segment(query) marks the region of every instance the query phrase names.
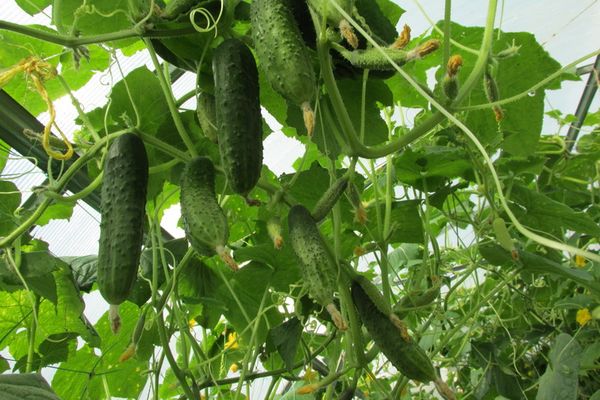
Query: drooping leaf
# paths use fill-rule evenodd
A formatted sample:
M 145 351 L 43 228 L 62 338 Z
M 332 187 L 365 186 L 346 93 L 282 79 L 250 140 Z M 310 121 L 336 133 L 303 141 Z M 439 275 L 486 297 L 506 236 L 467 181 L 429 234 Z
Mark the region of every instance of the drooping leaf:
M 449 180 L 458 177 L 464 177 L 471 168 L 471 164 L 465 151 L 461 149 L 452 147 L 427 147 L 414 151 L 408 148 L 397 157 L 394 163 L 397 179 L 401 182 L 408 184 L 422 190 L 426 189 L 430 192 L 435 191 Z
M 600 227 L 586 213 L 580 212 L 576 212 L 566 205 L 553 200 L 541 193 L 531 190 L 524 186 L 520 185 L 513 185 L 511 192 L 511 200 L 523 207 L 526 211 L 521 218 L 524 224 L 547 232 L 554 232 L 557 228 L 570 229 L 577 232 L 586 233 L 596 237 L 600 236 Z
M 270 330 L 267 339 L 267 347 L 272 346 L 276 349 L 283 360 L 289 372 L 293 369 L 296 353 L 302 332 L 302 325 L 296 317 L 294 317 L 275 327 Z
M 255 337 L 256 343 L 264 343 L 270 326 L 276 326 L 282 322 L 282 318 L 277 310 L 269 307 L 274 303 L 269 291 L 272 274 L 271 269 L 264 265 L 256 262 L 252 262 L 241 269 L 228 279 L 228 285 L 223 284 L 219 288 L 219 298 L 226 306 L 224 314 L 234 327 L 245 343 L 250 344 L 252 333 L 250 327 L 254 327 L 258 320 L 257 332 Z
M 556 339 L 549 353 L 550 362 L 544 374 L 540 379 L 536 400 L 573 400 L 577 399 L 578 377 L 582 348 L 576 339 L 565 333 L 561 333 Z
M 65 219 L 69 220 L 73 214 L 73 210 L 76 204 L 75 202 L 58 202 L 53 204 L 52 204 L 44 211 L 40 217 L 36 222 L 36 225 L 41 226 L 47 225 L 51 220 Z
M 6 400 L 41 399 L 42 400 L 60 400 L 60 399 L 41 375 L 36 373 L 29 373 L 27 374 L 6 374 L 0 375 L 0 393 L 2 393 L 2 398 Z
M 38 252 L 23 253 L 21 259 L 21 264 L 18 271 L 29 289 L 33 290 L 36 294 L 45 298 L 56 304 L 57 300 L 57 293 L 55 281 L 52 272 L 58 268 L 57 260 L 46 251 L 36 251 Z M 6 261 L 0 258 L 0 288 L 10 291 L 21 290 L 25 287 L 20 277 Z
M 70 266 L 76 286 L 80 290 L 89 293 L 92 288 L 93 284 L 96 280 L 97 272 L 97 255 L 86 255 L 88 256 L 74 257 L 64 257 L 61 259 Z

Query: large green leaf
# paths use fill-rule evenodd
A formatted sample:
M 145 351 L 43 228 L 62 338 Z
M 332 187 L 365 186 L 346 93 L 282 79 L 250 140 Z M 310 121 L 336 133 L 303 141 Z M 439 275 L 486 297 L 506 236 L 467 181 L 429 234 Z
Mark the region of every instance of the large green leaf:
M 519 217 L 525 225 L 548 232 L 555 232 L 557 228 L 569 229 L 577 232 L 586 233 L 596 237 L 600 236 L 600 226 L 593 221 L 586 213 L 575 211 L 566 205 L 551 199 L 543 194 L 532 190 L 522 185 L 513 185 L 511 192 L 511 200 L 522 207 L 527 211 Z
M 30 373 L 28 374 L 10 374 L 0 375 L 0 391 L 4 400 L 21 400 L 25 399 L 54 400 L 61 400 L 50 387 L 46 381 L 40 374 L 34 373 Z
M 471 169 L 471 164 L 465 151 L 461 149 L 453 147 L 449 147 L 431 146 L 422 148 L 415 151 L 409 148 L 396 157 L 394 164 L 396 171 L 396 176 L 399 181 L 410 185 L 422 190 L 426 189 L 430 192 L 436 191 L 449 180 L 458 177 L 466 177 L 467 172 Z
M 52 3 L 52 0 L 15 0 L 18 6 L 24 11 L 30 15 L 35 15 L 41 12 Z
M 132 71 L 121 81 L 114 85 L 110 97 L 111 101 L 109 113 L 110 117 L 122 127 L 127 127 L 127 123 L 136 123 L 136 111 L 138 112 L 141 119 L 140 131 L 150 135 L 156 134 L 161 126 L 170 116 L 166 101 L 157 79 L 153 73 L 144 66 Z M 135 110 L 132 104 L 135 104 Z
M 86 1 L 85 5 L 79 0 L 54 0 L 52 17 L 53 23 L 61 33 L 79 32 L 82 36 L 99 34 L 119 31 L 131 27 L 133 23 L 129 20 L 128 13 L 128 0 L 90 0 Z
M 226 306 L 224 314 L 227 319 L 234 327 L 246 344 L 251 344 L 252 330 L 256 328 L 255 343 L 260 344 L 264 343 L 269 329 L 281 323 L 283 318 L 273 307 L 273 299 L 269 291 L 270 284 L 272 277 L 272 269 L 262 264 L 253 261 L 228 278 L 228 285 L 222 284 L 219 289 L 219 298 Z
M 303 327 L 299 320 L 295 316 L 280 325 L 271 329 L 269 332 L 267 340 L 267 349 L 270 345 L 277 350 L 284 362 L 288 371 L 292 371 L 298 346 L 302 332 Z
M 107 313 L 102 316 L 95 326 L 102 340 L 100 349 L 101 353 L 100 357 L 87 345 L 70 356 L 68 361 L 62 363 L 51 384 L 63 400 L 78 399 L 84 398 L 93 400 L 106 398 L 103 380 L 105 379 L 112 397 L 137 398 L 145 383 L 146 376 L 140 373 L 147 365 L 147 361 L 133 358 L 123 362 L 119 362 L 119 357 L 129 345 L 132 333 L 138 319 L 139 314 L 138 307 L 125 301 L 120 307 L 119 311 L 122 323 L 120 332 L 115 336 L 110 329 Z
M 582 354 L 582 350 L 581 346 L 576 339 L 565 333 L 561 333 L 556 339 L 549 353 L 550 362 L 544 374 L 540 379 L 536 400 L 577 400 L 578 376 L 580 361 Z
M 57 269 L 57 260 L 45 251 L 37 251 L 39 252 L 24 253 L 22 254 L 19 272 L 26 284 L 28 288 L 38 295 L 47 299 L 56 305 L 57 299 L 57 293 L 55 281 L 52 272 Z M 21 279 L 17 273 L 13 270 L 5 260 L 0 258 L 0 288 L 9 291 L 20 290 L 25 288 Z
M 405 201 L 392 202 L 391 219 L 391 232 L 388 239 L 390 243 L 423 243 L 424 240 L 422 222 L 419 213 L 419 207 L 420 201 L 416 200 L 409 200 Z M 366 226 L 370 232 L 377 232 L 378 227 L 376 219 L 374 218 L 368 221 Z

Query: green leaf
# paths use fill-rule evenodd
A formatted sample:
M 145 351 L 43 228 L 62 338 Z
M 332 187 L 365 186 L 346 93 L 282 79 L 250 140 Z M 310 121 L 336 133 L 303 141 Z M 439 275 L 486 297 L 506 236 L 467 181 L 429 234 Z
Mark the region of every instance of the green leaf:
M 388 130 L 386 125 L 380 114 L 382 106 L 391 106 L 393 101 L 393 97 L 389 88 L 382 82 L 378 80 L 368 80 L 366 85 L 365 108 L 365 130 L 364 143 L 367 145 L 373 145 L 385 142 L 388 138 Z M 362 80 L 352 80 L 344 79 L 337 82 L 340 93 L 347 109 L 356 132 L 360 132 L 362 109 L 361 110 L 362 88 Z
M 407 201 L 392 202 L 391 221 L 391 231 L 389 238 L 389 243 L 423 243 L 424 240 L 422 222 L 419 213 L 420 200 L 407 200 Z M 377 232 L 377 221 L 373 218 L 367 222 L 368 231 L 373 232 Z
M 213 270 L 197 258 L 192 258 L 188 264 L 181 270 L 177 282 L 179 295 L 183 301 L 192 304 L 199 304 L 205 299 L 215 298 L 216 290 L 221 283 L 220 279 Z
M 0 236 L 5 236 L 14 230 L 17 226 L 17 220 L 13 213 L 19 206 L 21 202 L 21 196 L 20 192 L 14 183 L 9 181 L 0 180 Z
M 556 339 L 549 353 L 550 362 L 544 374 L 540 379 L 536 400 L 573 400 L 577 399 L 578 382 L 578 375 L 582 349 L 577 340 L 565 333 L 561 333 Z
M 295 256 L 291 249 L 289 242 L 287 234 L 287 229 L 282 232 L 284 240 L 284 246 L 278 250 L 274 248 L 272 243 L 266 243 L 240 248 L 235 251 L 235 258 L 238 262 L 253 261 L 259 262 L 271 268 L 272 277 L 270 283 L 275 290 L 285 293 L 289 291 L 289 286 L 300 279 L 300 275 Z
M 18 329 L 26 326 L 26 319 L 31 313 L 32 300 L 29 291 L 21 290 L 16 292 L 10 293 L 4 291 L 0 291 L 0 303 L 2 306 L 0 309 L 0 350 L 11 344 L 15 337 L 14 333 Z
M 467 172 L 471 170 L 471 164 L 465 151 L 459 148 L 449 147 L 430 146 L 414 151 L 409 147 L 395 159 L 394 164 L 396 171 L 396 176 L 399 181 L 410 185 L 422 190 L 426 187 L 429 192 L 436 191 L 450 179 L 457 177 L 465 177 Z
M 102 356 L 98 357 L 89 346 L 84 346 L 74 354 L 70 356 L 68 361 L 62 363 L 53 380 L 53 387 L 63 400 L 90 398 L 95 400 L 104 399 L 106 393 L 103 384 L 103 379 L 106 379 L 111 396 L 123 398 L 138 398 L 147 377 L 139 372 L 148 367 L 146 361 L 133 358 L 123 362 L 119 362 L 119 357 L 129 345 L 132 333 L 139 316 L 138 307 L 126 301 L 120 307 L 119 311 L 122 323 L 120 332 L 115 336 L 110 329 L 107 313 L 102 316 L 95 326 L 102 340 L 100 348 Z
M 34 373 L 29 373 L 27 374 L 8 374 L 0 375 L 0 390 L 3 400 L 19 400 L 28 399 L 51 400 L 61 400 L 52 389 L 46 381 L 40 374 Z
M 52 3 L 52 0 L 15 0 L 18 6 L 24 11 L 30 15 L 35 15 L 41 12 Z
M 169 119 L 170 115 L 167 104 L 159 83 L 155 75 L 144 66 L 142 66 L 132 71 L 122 80 L 113 86 L 112 92 L 110 98 L 111 102 L 110 106 L 109 115 L 120 127 L 126 128 L 129 123 L 136 124 L 136 114 L 131 102 L 135 103 L 135 109 L 140 113 L 141 123 L 139 128 L 143 132 L 150 135 L 156 134 L 163 123 Z M 135 95 L 137 93 L 143 93 L 143 96 Z M 129 97 L 128 91 L 132 94 L 132 98 Z
M 597 295 L 600 295 L 600 285 L 589 272 L 581 269 L 575 269 L 567 267 L 550 259 L 527 251 L 519 250 L 519 261 L 525 271 L 533 273 L 548 273 L 572 280 L 577 283 L 588 288 Z M 479 250 L 482 256 L 492 265 L 505 266 L 515 265 L 510 252 L 506 251 L 498 244 L 487 242 L 479 243 Z
M 57 300 L 57 294 L 55 281 L 52 273 L 57 267 L 57 260 L 45 251 L 38 251 L 40 252 L 22 253 L 21 264 L 19 271 L 29 289 L 33 290 L 34 293 L 47 299 L 56 304 Z M 5 260 L 0 259 L 0 288 L 4 290 L 11 291 L 20 290 L 24 288 L 21 280 Z
M 268 291 L 272 277 L 271 269 L 260 263 L 252 262 L 242 268 L 228 279 L 228 285 L 223 284 L 219 289 L 219 298 L 226 306 L 224 314 L 227 319 L 234 327 L 245 343 L 251 344 L 252 330 L 257 328 L 255 339 L 257 344 L 264 343 L 270 326 L 276 326 L 282 322 L 282 317 L 272 306 L 274 301 Z M 231 292 L 227 286 L 233 290 Z M 262 312 L 260 313 L 262 303 Z
M 291 372 L 293 368 L 295 357 L 303 328 L 298 318 L 294 317 L 273 328 L 269 332 L 267 342 L 267 346 L 272 346 L 276 349 L 283 360 L 287 369 Z
M 506 118 L 498 124 L 491 109 L 470 111 L 467 120 L 467 124 L 483 143 L 496 148 L 504 138 L 503 149 L 514 155 L 527 156 L 534 150 L 541 131 L 543 117 L 544 89 L 513 102 L 502 106 Z M 547 52 L 536 40 L 534 35 L 528 32 L 503 32 L 494 37 L 493 52 L 497 53 L 510 46 L 513 42 L 520 47 L 518 55 L 510 58 L 499 60 L 497 67 L 493 73 L 500 92 L 500 99 L 510 97 L 524 92 L 535 84 L 561 68 L 560 64 L 550 56 Z M 473 49 L 478 49 L 482 40 L 483 28 L 477 27 L 465 27 L 455 23 L 451 23 L 452 38 Z M 459 78 L 464 80 L 470 74 L 475 63 L 475 55 L 469 53 L 452 45 L 450 50 L 452 54 L 460 54 L 464 61 Z M 470 94 L 470 104 L 482 104 L 488 102 L 483 91 L 483 85 L 479 84 Z M 442 52 L 437 52 L 424 59 L 423 63 L 432 66 L 441 65 Z M 546 88 L 557 89 L 562 79 L 572 79 L 571 76 L 563 75 Z M 444 69 L 439 69 L 437 76 L 441 79 Z M 435 30 L 431 37 L 441 38 Z M 439 22 L 438 26 L 443 29 L 443 22 Z
M 38 220 L 36 221 L 36 225 L 41 226 L 48 224 L 52 220 L 56 220 L 65 219 L 69 220 L 72 215 L 76 202 L 59 202 L 50 205 L 42 214 Z
M 289 193 L 300 203 L 310 210 L 314 208 L 322 193 L 324 193 L 330 185 L 330 179 L 328 171 L 320 166 L 317 162 L 313 162 L 308 170 L 305 171 L 297 172 L 298 176 L 294 184 L 290 189 Z M 282 182 L 289 182 L 292 178 L 293 174 L 287 174 L 281 177 Z
M 570 229 L 577 232 L 586 233 L 596 237 L 600 236 L 600 227 L 586 213 L 580 212 L 576 212 L 566 205 L 553 200 L 541 193 L 531 190 L 524 186 L 520 185 L 513 185 L 511 192 L 511 200 L 516 203 L 525 208 L 526 213 L 520 216 L 524 224 L 548 232 L 553 232 L 558 228 Z
M 93 284 L 96 280 L 97 272 L 97 255 L 86 255 L 88 256 L 72 257 L 66 257 L 60 258 L 69 265 L 77 288 L 82 291 L 89 293 L 92 288 Z
M 129 19 L 128 14 L 128 4 L 127 0 L 88 0 L 85 5 L 79 0 L 61 0 L 55 3 L 53 9 L 53 22 L 61 33 L 69 33 L 73 30 L 83 36 L 114 32 L 129 28 L 132 24 Z M 76 20 L 75 16 L 77 16 L 77 24 L 74 26 Z
M 53 334 L 57 334 L 73 332 L 78 334 L 88 343 L 93 346 L 99 346 L 99 338 L 97 332 L 89 324 L 83 313 L 85 305 L 75 284 L 70 268 L 63 264 L 53 275 L 56 281 L 58 302 L 55 306 L 46 302 L 42 302 L 39 309 L 38 318 L 40 322 L 38 326 L 39 333 L 41 338 L 46 338 Z

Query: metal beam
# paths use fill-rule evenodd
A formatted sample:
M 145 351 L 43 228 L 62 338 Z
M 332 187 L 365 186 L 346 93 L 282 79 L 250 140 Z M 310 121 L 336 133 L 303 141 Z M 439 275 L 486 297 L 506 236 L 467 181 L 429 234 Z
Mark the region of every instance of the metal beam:
M 569 152 L 572 150 L 577 140 L 578 135 L 585 119 L 587 115 L 592 102 L 598 87 L 597 75 L 594 72 L 590 73 L 583 93 L 581 97 L 575 113 L 576 120 L 570 125 L 565 141 Z M 600 54 L 596 58 L 592 71 L 600 71 Z
M 35 158 L 40 166 L 47 165 L 49 158 L 39 142 L 30 138 L 23 133 L 26 128 L 35 132 L 42 132 L 45 128 L 38 120 L 8 94 L 4 90 L 0 90 L 0 138 L 20 154 L 26 157 L 31 157 Z M 90 180 L 86 173 L 79 169 L 68 183 L 66 188 L 76 194 L 90 184 Z M 97 211 L 100 207 L 100 197 L 99 190 L 95 190 L 83 199 L 87 203 Z M 65 161 L 65 167 L 68 168 L 78 157 L 75 153 L 70 160 Z M 60 165 L 58 161 L 51 161 L 57 165 L 51 170 L 56 171 L 60 171 Z

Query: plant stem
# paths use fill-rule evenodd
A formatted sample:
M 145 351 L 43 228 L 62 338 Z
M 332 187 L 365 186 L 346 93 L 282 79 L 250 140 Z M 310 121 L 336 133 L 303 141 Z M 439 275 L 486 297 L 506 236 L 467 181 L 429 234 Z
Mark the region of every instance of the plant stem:
M 156 322 L 161 343 L 163 348 L 163 351 L 171 368 L 173 373 L 181 385 L 185 393 L 186 397 L 190 400 L 194 400 L 199 398 L 199 395 L 195 397 L 187 382 L 184 374 L 179 367 L 173 355 L 169 346 L 169 340 L 161 313 L 159 311 L 156 316 Z
M 166 79 L 165 75 L 164 75 L 151 42 L 147 37 L 144 41 L 149 52 L 153 64 L 155 68 L 158 79 L 176 128 L 185 145 L 192 157 L 197 156 L 197 152 L 190 136 L 184 126 L 182 121 L 169 84 Z
M 0 20 L 0 30 L 7 30 L 22 34 L 48 42 L 58 44 L 67 47 L 75 47 L 85 45 L 139 37 L 150 38 L 166 38 L 192 34 L 196 32 L 194 28 L 188 24 L 182 24 L 180 28 L 155 30 L 151 29 L 146 30 L 134 28 L 102 34 L 79 37 L 70 35 L 65 35 L 44 31 L 26 26 L 6 21 Z
M 443 46 L 443 62 L 442 66 L 447 66 L 450 55 L 450 47 L 451 13 L 451 0 L 445 0 L 444 28 L 443 39 L 444 39 Z
M 34 295 L 35 298 L 32 310 L 32 314 L 33 312 L 30 328 L 28 332 L 28 336 L 29 340 L 26 367 L 26 373 L 32 372 L 33 368 L 33 359 L 35 352 L 35 342 L 37 327 L 37 315 L 40 302 L 40 298 L 38 295 Z

